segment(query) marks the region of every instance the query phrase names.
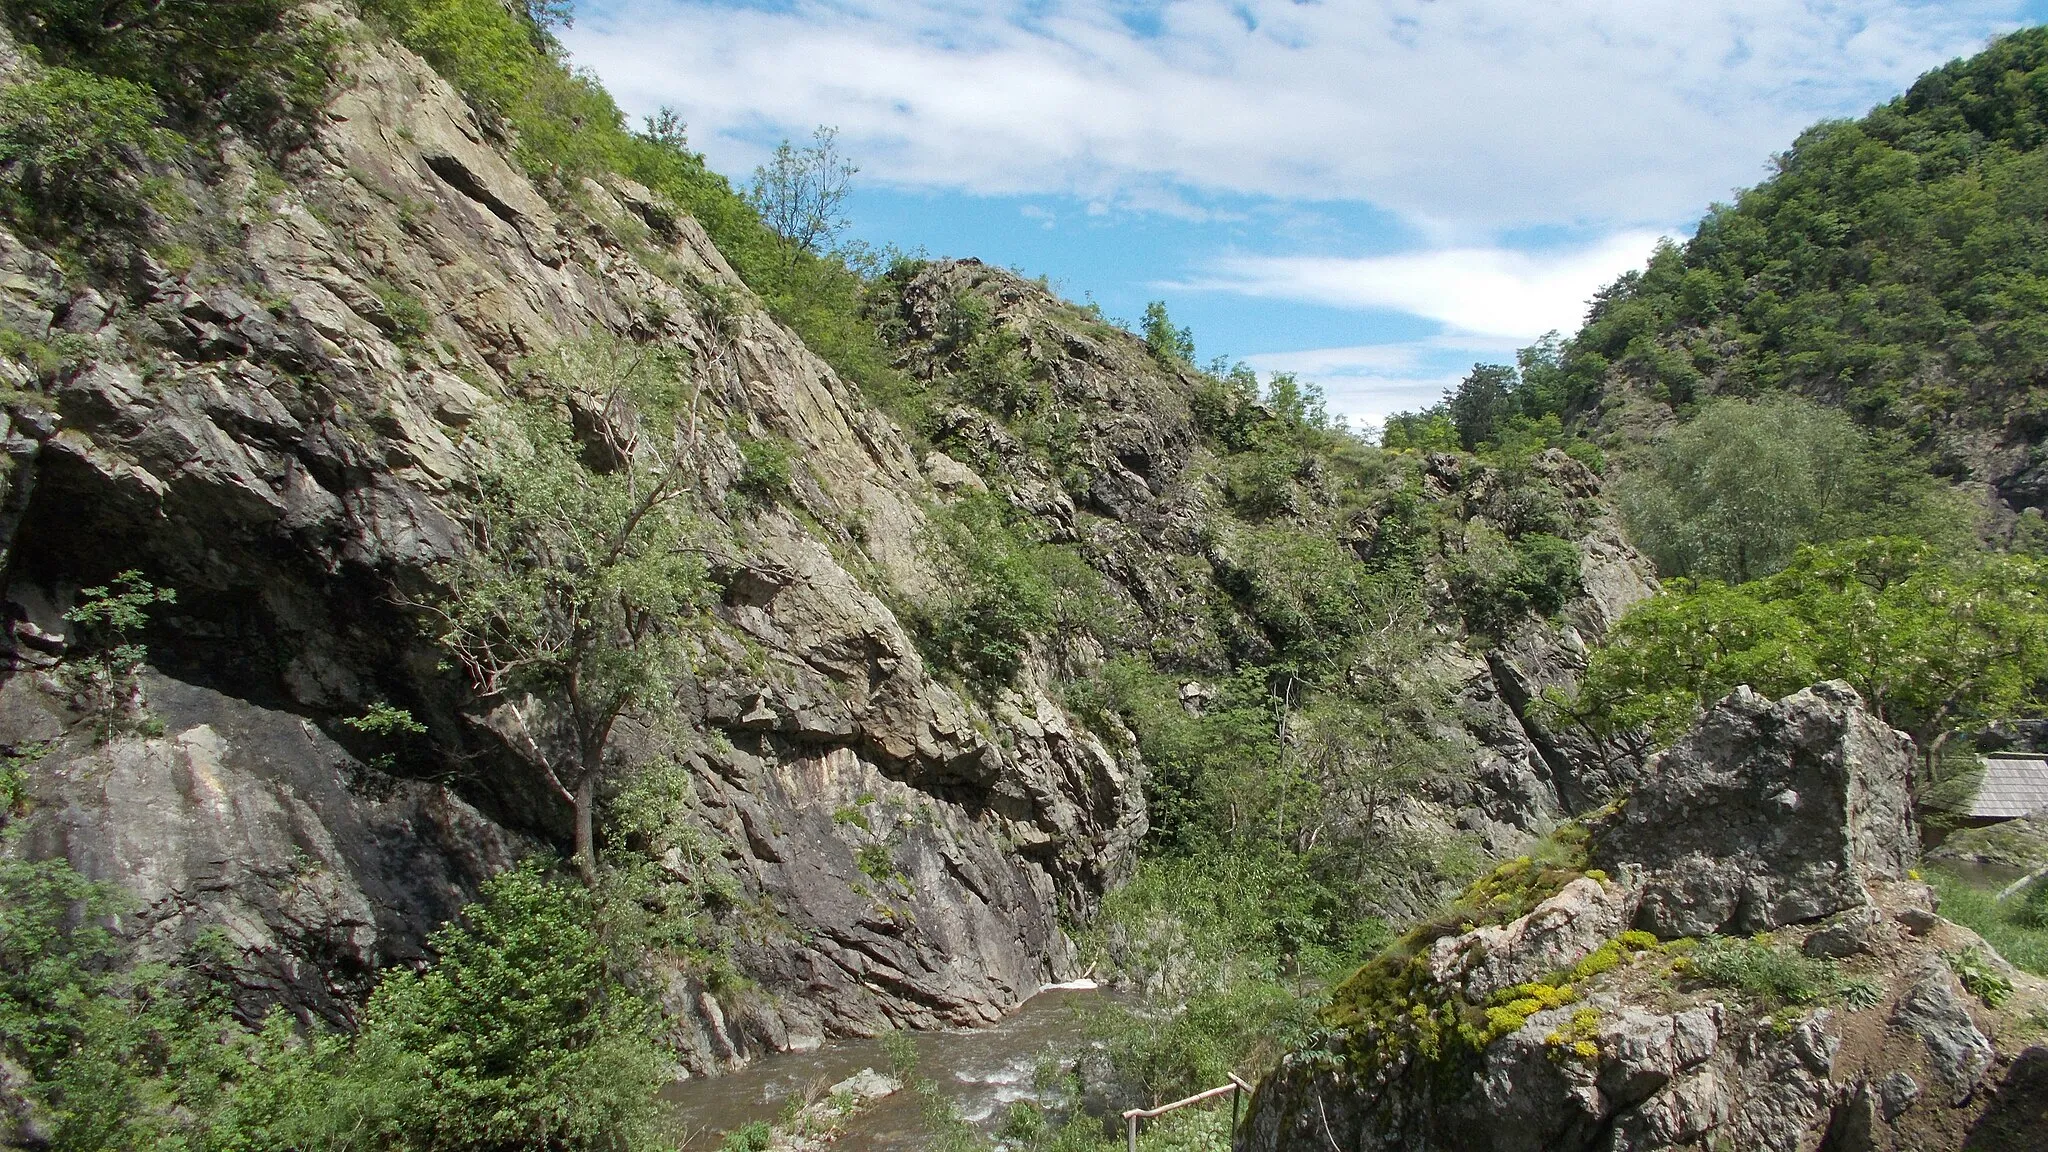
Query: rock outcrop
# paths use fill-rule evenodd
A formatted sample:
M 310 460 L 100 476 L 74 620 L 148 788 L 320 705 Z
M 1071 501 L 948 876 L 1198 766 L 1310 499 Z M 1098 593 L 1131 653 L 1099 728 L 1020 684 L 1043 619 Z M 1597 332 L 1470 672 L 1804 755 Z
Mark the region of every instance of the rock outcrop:
M 2041 1146 L 2025 1120 L 2045 1110 L 2037 1016 L 2048 1003 L 2048 985 L 2004 964 L 1973 933 L 1931 914 L 1932 894 L 1908 874 L 1914 843 L 1905 794 L 1904 738 L 1873 720 L 1846 686 L 1825 683 L 1773 704 L 1743 690 L 1711 709 L 1685 741 L 1652 761 L 1630 797 L 1543 859 L 1512 862 L 1337 990 L 1322 1041 L 1290 1055 L 1260 1087 L 1236 1145 L 1243 1152 L 1305 1148 L 1539 1152 L 1724 1148 L 1850 1152 L 1919 1148 L 2027 1149 Z M 1716 930 L 1759 936 L 1693 938 Z
M 1601 832 L 1593 863 L 1610 871 L 1639 870 L 1638 925 L 1663 937 L 1758 933 L 1868 904 L 1867 881 L 1902 879 L 1918 848 L 1907 797 L 1912 759 L 1910 740 L 1866 713 L 1852 687 L 1829 681 L 1773 704 L 1742 687 L 1706 714 L 1689 735 L 1650 762 L 1614 823 Z

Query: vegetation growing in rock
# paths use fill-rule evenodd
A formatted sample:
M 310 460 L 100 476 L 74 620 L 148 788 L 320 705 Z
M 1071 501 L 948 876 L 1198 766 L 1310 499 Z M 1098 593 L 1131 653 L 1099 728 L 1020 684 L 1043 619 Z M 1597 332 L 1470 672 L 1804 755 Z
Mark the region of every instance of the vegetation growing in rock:
M 604 918 L 588 892 L 529 866 L 495 878 L 462 922 L 435 933 L 433 965 L 392 975 L 371 995 L 355 1035 L 300 1030 L 281 1012 L 251 1035 L 230 1019 L 206 940 L 182 963 L 136 963 L 131 948 L 105 926 L 122 904 L 112 889 L 81 877 L 62 861 L 0 860 L 0 1054 L 33 1077 L 27 1089 L 56 1148 L 185 1147 L 230 1152 L 279 1152 L 302 1148 L 432 1150 L 503 1146 L 622 1150 L 666 1147 L 654 1093 L 669 1071 L 650 1034 L 651 1007 L 619 979 L 646 938 Z
M 549 786 L 574 807 L 577 863 L 587 883 L 596 884 L 595 808 L 615 725 L 630 708 L 659 701 L 689 666 L 688 632 L 707 595 L 707 574 L 688 505 L 694 465 L 673 365 L 656 354 L 601 358 L 616 367 L 593 377 L 594 358 L 567 353 L 536 375 L 562 391 L 559 400 L 517 403 L 494 431 L 467 529 L 469 548 L 438 571 L 449 592 L 416 601 L 444 648 L 457 660 L 482 698 L 501 702 L 512 722 L 511 738 L 544 770 Z M 576 440 L 572 420 L 556 403 L 578 411 L 593 430 L 588 443 Z
M 139 635 L 148 624 L 151 608 L 176 601 L 175 589 L 156 587 L 137 569 L 119 573 L 109 584 L 80 589 L 78 602 L 64 617 L 78 628 L 81 654 L 68 661 L 61 675 L 80 711 L 91 717 L 100 739 L 107 739 L 127 725 L 146 722 L 139 675 L 148 653 Z
M 2038 561 L 2026 556 L 1947 552 L 1919 540 L 1883 537 L 1802 549 L 1788 567 L 1772 577 L 1732 587 L 1708 581 L 1681 584 L 1632 610 L 1592 659 L 1573 699 L 1555 704 L 1605 739 L 1663 744 L 1674 738 L 1705 706 L 1742 684 L 1775 698 L 1822 679 L 1847 679 L 1882 718 L 1913 736 L 1928 767 L 1956 728 L 2012 716 L 2037 706 L 2037 686 L 2048 672 L 2048 587 Z

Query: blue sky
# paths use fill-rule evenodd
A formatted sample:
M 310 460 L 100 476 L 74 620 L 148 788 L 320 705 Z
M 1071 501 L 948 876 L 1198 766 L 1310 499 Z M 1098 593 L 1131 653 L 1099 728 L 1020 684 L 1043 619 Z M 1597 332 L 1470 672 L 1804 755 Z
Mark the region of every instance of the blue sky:
M 1688 236 L 1705 205 L 1763 177 L 1770 157 L 1816 118 L 1859 114 L 1941 61 L 1976 51 L 1994 34 L 2048 19 L 2047 0 L 1105 0 L 584 0 L 563 40 L 635 116 L 673 105 L 687 121 L 692 144 L 740 185 L 777 141 L 832 124 L 860 170 L 852 203 L 853 238 L 1014 267 L 1128 320 L 1157 298 L 1194 331 L 1201 351 L 1315 379 L 1356 424 L 1431 402 L 1477 360 L 1501 360 L 1548 329 L 1573 330 L 1592 291 L 1644 258 L 1659 236 Z

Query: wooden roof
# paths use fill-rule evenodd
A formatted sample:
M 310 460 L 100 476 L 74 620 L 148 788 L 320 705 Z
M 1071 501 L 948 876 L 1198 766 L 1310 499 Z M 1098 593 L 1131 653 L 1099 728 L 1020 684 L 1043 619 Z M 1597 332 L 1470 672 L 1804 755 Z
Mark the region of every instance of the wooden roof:
M 1968 813 L 1972 818 L 2013 818 L 2048 809 L 2048 755 L 1994 755 L 1983 758 L 1984 777 Z

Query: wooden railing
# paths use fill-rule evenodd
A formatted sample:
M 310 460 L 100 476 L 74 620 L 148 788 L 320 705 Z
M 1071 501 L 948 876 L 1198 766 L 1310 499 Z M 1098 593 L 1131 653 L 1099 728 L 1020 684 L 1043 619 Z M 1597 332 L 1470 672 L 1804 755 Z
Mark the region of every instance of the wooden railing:
M 1230 1083 L 1155 1108 L 1127 1110 L 1121 1114 L 1127 1123 L 1128 1152 L 1137 1152 L 1139 1120 L 1154 1118 L 1188 1106 L 1207 1101 L 1227 1093 L 1232 1094 L 1232 1121 L 1230 1131 L 1235 1134 L 1243 1095 L 1252 1090 L 1252 1086 L 1232 1072 L 1229 1076 Z

